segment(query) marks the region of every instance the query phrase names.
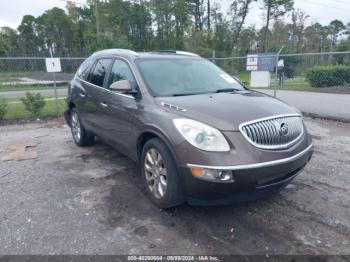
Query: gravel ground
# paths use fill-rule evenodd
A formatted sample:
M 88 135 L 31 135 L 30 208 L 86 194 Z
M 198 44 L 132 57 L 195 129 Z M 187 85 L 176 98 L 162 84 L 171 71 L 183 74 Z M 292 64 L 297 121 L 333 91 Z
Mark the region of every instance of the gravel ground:
M 0 157 L 8 153 L 7 146 L 14 143 L 31 140 L 38 142 L 38 159 L 34 160 L 4 162 L 0 160 L 0 254 L 204 254 L 226 255 L 231 254 L 256 254 L 265 255 L 288 254 L 299 254 L 350 255 L 350 124 L 306 118 L 307 125 L 314 138 L 315 152 L 313 159 L 301 174 L 280 194 L 270 199 L 236 206 L 214 207 L 193 207 L 186 204 L 165 212 L 155 207 L 145 196 L 145 192 L 135 164 L 116 150 L 98 141 L 95 146 L 87 148 L 79 148 L 73 144 L 69 130 L 62 120 L 5 126 L 0 126 Z

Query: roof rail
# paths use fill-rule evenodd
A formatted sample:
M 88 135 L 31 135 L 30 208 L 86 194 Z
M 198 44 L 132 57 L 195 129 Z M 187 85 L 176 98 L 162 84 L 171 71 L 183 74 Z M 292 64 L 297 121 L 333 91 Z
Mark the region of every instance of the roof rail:
M 138 53 L 134 51 L 127 49 L 107 49 L 99 51 L 98 51 L 93 54 L 102 54 L 112 52 L 118 52 L 128 54 L 134 55 L 138 55 Z
M 199 55 L 194 53 L 184 51 L 172 50 L 154 50 L 156 51 L 151 51 L 148 53 L 158 53 L 171 54 L 175 54 L 189 56 L 199 57 Z

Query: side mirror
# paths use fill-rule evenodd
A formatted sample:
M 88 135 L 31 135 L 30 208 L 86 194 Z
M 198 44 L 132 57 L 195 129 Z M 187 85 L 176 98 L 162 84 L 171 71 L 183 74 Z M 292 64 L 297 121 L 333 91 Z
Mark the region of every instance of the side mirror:
M 119 80 L 121 81 L 117 81 L 111 84 L 109 88 L 112 91 L 114 91 L 125 94 L 126 93 L 133 93 L 133 90 L 129 81 L 127 80 Z

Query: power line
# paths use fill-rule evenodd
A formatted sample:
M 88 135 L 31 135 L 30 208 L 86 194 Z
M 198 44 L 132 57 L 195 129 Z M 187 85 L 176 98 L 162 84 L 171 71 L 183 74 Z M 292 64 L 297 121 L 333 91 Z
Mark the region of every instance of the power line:
M 303 0 L 303 2 L 305 2 L 316 5 L 325 7 L 330 8 L 336 9 L 340 11 L 342 11 L 349 12 L 350 10 L 350 9 L 337 7 L 329 5 L 318 3 L 308 0 Z
M 86 3 L 78 2 L 70 0 L 60 0 L 58 1 L 69 3 L 70 2 L 76 4 L 74 5 L 79 5 L 83 6 L 87 4 Z
M 331 0 L 339 3 L 348 4 L 350 5 L 350 3 L 348 1 L 344 0 Z

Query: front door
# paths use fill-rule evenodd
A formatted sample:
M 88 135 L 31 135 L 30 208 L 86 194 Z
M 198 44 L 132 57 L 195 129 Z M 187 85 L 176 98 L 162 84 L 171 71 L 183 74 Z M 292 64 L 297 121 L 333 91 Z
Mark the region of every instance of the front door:
M 111 84 L 117 81 L 124 80 L 128 80 L 133 88 L 137 88 L 136 82 L 132 72 L 127 62 L 117 58 L 113 63 L 107 82 L 107 88 L 102 91 L 99 97 L 101 109 L 99 118 L 104 124 L 99 126 L 103 129 L 104 137 L 108 139 L 108 142 L 121 149 L 124 153 L 128 155 L 135 151 L 134 144 L 136 139 L 138 127 L 137 126 L 135 117 L 139 104 L 137 99 L 131 94 L 122 94 L 114 92 L 108 89 Z

